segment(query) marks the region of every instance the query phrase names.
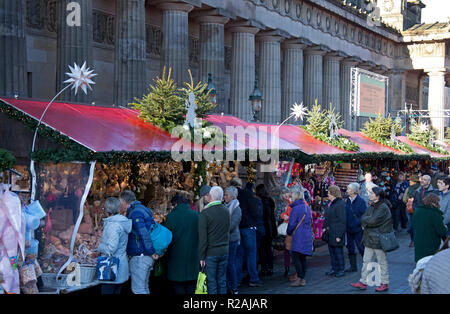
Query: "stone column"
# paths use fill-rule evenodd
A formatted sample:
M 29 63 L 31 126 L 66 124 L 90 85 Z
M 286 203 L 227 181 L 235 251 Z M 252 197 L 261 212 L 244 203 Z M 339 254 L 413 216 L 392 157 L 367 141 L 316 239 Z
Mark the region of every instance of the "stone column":
M 321 45 L 316 47 L 306 48 L 304 51 L 305 64 L 304 65 L 304 103 L 305 107 L 310 108 L 315 104 L 317 98 L 318 104 L 322 104 L 322 108 L 324 107 L 323 100 L 323 56 L 331 50 L 325 46 Z
M 63 83 L 68 77 L 64 74 L 70 71 L 69 65 L 73 67 L 75 62 L 81 67 L 86 61 L 86 66 L 93 70 L 92 44 L 93 40 L 92 7 L 92 0 L 81 0 L 75 1 L 67 0 L 59 1 L 59 15 L 57 31 L 57 92 L 67 85 Z M 81 102 L 89 102 L 92 97 L 92 92 L 85 93 L 79 90 L 76 96 L 73 90 L 67 89 L 59 98 L 66 101 Z M 77 13 L 69 4 L 72 2 L 79 5 L 80 13 L 80 21 L 71 18 L 71 14 Z M 78 11 L 78 6 L 74 8 Z M 79 24 L 74 25 L 77 21 Z
M 114 103 L 117 105 L 125 106 L 134 101 L 135 97 L 141 98 L 148 88 L 146 80 L 146 43 L 145 20 L 145 0 L 116 0 L 116 17 L 115 15 L 116 25 L 115 62 L 114 85 Z
M 198 79 L 202 82 L 206 83 L 208 79 L 208 73 L 212 73 L 212 78 L 217 91 L 216 97 L 218 105 L 214 111 L 215 112 L 227 112 L 227 106 L 224 88 L 225 55 L 224 38 L 224 24 L 228 22 L 229 18 L 221 16 L 199 16 L 196 21 L 200 24 L 200 39 L 199 43 L 200 47 L 199 66 L 199 75 Z
M 0 96 L 13 97 L 16 95 L 20 97 L 26 97 L 27 89 L 26 48 L 25 25 L 25 2 L 22 0 L 2 0 L 0 3 L 0 88 Z
M 362 60 L 358 57 L 351 57 L 343 60 L 341 67 L 341 77 L 340 81 L 341 91 L 341 115 L 344 122 L 344 128 L 348 130 L 356 130 L 356 119 L 357 121 L 356 112 L 352 111 L 351 96 L 351 85 L 352 87 L 351 76 L 352 68 L 357 66 Z
M 232 51 L 231 74 L 230 99 L 230 112 L 235 116 L 244 120 L 250 121 L 252 118 L 252 109 L 250 108 L 249 97 L 253 90 L 255 77 L 255 35 L 260 29 L 256 27 L 246 26 L 236 26 L 234 25 L 228 29 L 232 34 Z
M 169 68 L 172 68 L 172 77 L 179 88 L 180 87 L 184 87 L 184 82 L 190 82 L 188 73 L 189 65 L 189 44 L 188 21 L 188 14 L 194 7 L 190 4 L 174 2 L 167 3 L 162 3 L 157 6 L 163 11 L 162 18 L 162 34 L 163 38 L 162 42 L 161 71 L 165 65 L 167 74 Z
M 263 99 L 262 104 L 262 118 L 261 122 L 272 123 L 272 124 L 281 123 L 281 45 L 282 37 L 272 32 L 259 32 L 256 39 L 259 40 L 260 53 L 259 78 L 259 87 L 261 91 Z
M 342 111 L 340 91 L 340 62 L 343 58 L 347 56 L 344 52 L 333 52 L 328 54 L 324 58 L 324 75 L 323 104 L 325 108 L 330 108 L 330 104 L 334 108 L 336 113 L 341 113 Z
M 287 40 L 283 44 L 284 67 L 283 72 L 283 88 L 282 97 L 281 120 L 286 119 L 291 114 L 290 109 L 294 103 L 302 104 L 303 100 L 303 49 L 312 43 L 304 39 Z M 302 121 L 298 121 L 300 124 Z
M 445 86 L 446 82 L 445 79 L 446 69 L 434 69 L 432 70 L 424 70 L 428 73 L 429 79 L 429 93 L 428 108 L 431 118 L 431 123 L 437 139 L 442 140 L 444 139 L 445 131 L 446 124 L 445 123 L 446 119 L 444 118 L 445 102 Z
M 404 109 L 406 100 L 406 85 L 405 70 L 399 69 L 394 69 L 388 72 L 389 80 L 389 98 L 391 99 L 389 103 L 389 110 L 400 110 Z

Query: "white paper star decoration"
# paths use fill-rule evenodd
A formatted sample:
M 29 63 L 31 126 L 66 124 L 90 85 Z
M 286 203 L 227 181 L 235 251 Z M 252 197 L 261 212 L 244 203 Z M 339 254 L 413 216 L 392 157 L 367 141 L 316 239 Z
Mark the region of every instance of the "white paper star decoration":
M 303 121 L 304 116 L 308 115 L 307 112 L 308 109 L 303 106 L 303 103 L 300 104 L 294 103 L 293 107 L 291 109 L 292 112 L 291 115 L 295 116 L 296 120 L 300 118 Z
M 87 94 L 87 88 L 92 89 L 90 84 L 96 84 L 90 79 L 97 75 L 93 73 L 93 71 L 86 67 L 86 63 L 85 61 L 81 68 L 75 63 L 73 68 L 69 65 L 71 72 L 66 73 L 70 78 L 63 82 L 66 83 L 72 84 L 72 89 L 75 89 L 75 96 L 80 88 Z
M 427 124 L 422 122 L 420 125 L 420 131 L 425 132 L 429 129 L 428 128 Z

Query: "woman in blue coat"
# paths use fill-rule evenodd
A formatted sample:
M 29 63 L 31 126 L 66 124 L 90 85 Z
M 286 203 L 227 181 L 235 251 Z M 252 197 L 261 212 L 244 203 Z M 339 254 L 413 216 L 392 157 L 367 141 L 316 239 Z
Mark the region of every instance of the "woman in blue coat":
M 293 281 L 291 285 L 294 287 L 305 286 L 306 282 L 305 277 L 307 265 L 306 261 L 306 257 L 312 255 L 313 247 L 313 243 L 311 223 L 311 211 L 305 202 L 304 197 L 304 190 L 300 185 L 296 185 L 291 188 L 291 193 L 293 202 L 291 204 L 292 210 L 290 214 L 289 222 L 287 230 L 287 234 L 293 236 L 292 243 L 291 256 L 297 272 L 297 277 L 292 278 Z
M 120 202 L 117 198 L 111 197 L 105 201 L 104 209 L 109 217 L 103 220 L 104 228 L 102 236 L 102 241 L 97 250 L 103 256 L 112 256 L 119 259 L 118 273 L 115 281 L 106 284 L 102 284 L 101 291 L 102 294 L 120 294 L 122 285 L 125 282 L 129 279 L 129 268 L 127 254 L 126 252 L 129 234 L 132 228 L 132 221 L 124 216 L 120 214 Z

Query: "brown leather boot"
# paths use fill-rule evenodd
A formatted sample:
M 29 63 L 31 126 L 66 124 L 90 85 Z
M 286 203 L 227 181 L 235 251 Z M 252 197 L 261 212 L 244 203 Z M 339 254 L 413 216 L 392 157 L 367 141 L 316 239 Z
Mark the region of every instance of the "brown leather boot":
M 289 281 L 292 282 L 296 281 L 298 278 L 296 271 L 295 273 L 289 276 Z

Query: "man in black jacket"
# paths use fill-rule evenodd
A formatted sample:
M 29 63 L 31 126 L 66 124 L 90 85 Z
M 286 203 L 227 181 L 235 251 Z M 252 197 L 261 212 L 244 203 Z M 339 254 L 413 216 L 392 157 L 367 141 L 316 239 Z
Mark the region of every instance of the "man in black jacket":
M 238 196 L 237 198 L 239 202 L 242 214 L 241 221 L 239 227 L 241 236 L 240 245 L 237 254 L 237 272 L 238 282 L 242 282 L 242 275 L 244 258 L 246 259 L 247 267 L 250 278 L 249 285 L 253 287 L 261 286 L 262 284 L 258 277 L 257 264 L 256 224 L 261 219 L 258 208 L 258 201 L 249 191 L 242 189 L 242 181 L 238 178 L 233 178 L 230 184 L 238 189 Z

